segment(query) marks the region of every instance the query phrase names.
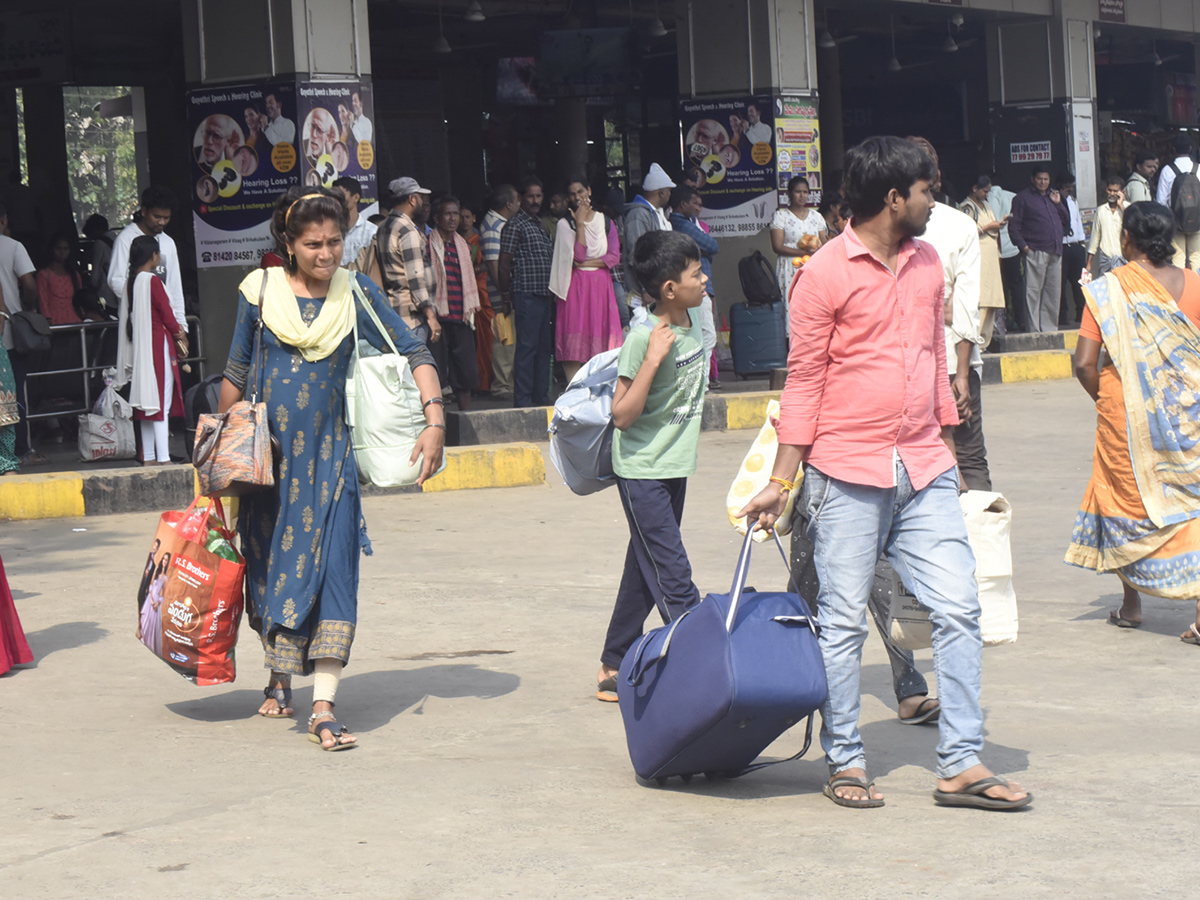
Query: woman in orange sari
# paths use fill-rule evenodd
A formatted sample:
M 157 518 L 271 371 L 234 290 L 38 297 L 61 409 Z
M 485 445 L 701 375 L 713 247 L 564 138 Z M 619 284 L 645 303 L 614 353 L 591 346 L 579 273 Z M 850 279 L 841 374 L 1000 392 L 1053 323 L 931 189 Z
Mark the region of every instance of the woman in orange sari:
M 1085 287 L 1086 304 L 1074 361 L 1076 375 L 1097 405 L 1097 430 L 1093 472 L 1077 516 L 1065 562 L 1100 572 L 1115 572 L 1124 584 L 1123 606 L 1109 614 L 1111 624 L 1132 629 L 1142 624 L 1141 593 L 1197 603 L 1196 616 L 1180 640 L 1200 647 L 1200 275 L 1172 265 L 1174 218 L 1167 206 L 1143 201 L 1125 208 L 1121 248 L 1128 263 Z

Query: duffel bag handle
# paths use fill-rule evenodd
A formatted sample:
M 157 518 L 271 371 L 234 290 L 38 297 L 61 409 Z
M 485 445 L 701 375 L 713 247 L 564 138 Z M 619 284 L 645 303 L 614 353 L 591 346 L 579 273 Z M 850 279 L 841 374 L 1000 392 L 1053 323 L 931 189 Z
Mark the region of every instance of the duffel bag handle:
M 753 544 L 752 535 L 758 527 L 756 524 L 747 530 L 741 551 L 735 571 L 734 579 L 731 589 L 731 601 L 726 620 L 726 626 L 727 632 L 732 632 L 740 599 L 748 574 L 750 559 Z M 789 578 L 788 585 L 795 593 L 799 594 L 799 589 L 793 577 L 787 553 L 784 548 L 777 532 L 771 531 L 772 536 L 779 551 Z
M 656 663 L 666 658 L 674 632 L 681 622 L 690 614 L 690 610 L 685 612 L 671 624 L 667 632 L 661 648 L 656 656 L 648 660 L 643 658 L 649 641 L 657 632 L 653 631 L 647 632 L 640 641 L 636 650 L 634 660 L 626 679 L 627 685 L 636 686 L 640 684 L 647 670 Z

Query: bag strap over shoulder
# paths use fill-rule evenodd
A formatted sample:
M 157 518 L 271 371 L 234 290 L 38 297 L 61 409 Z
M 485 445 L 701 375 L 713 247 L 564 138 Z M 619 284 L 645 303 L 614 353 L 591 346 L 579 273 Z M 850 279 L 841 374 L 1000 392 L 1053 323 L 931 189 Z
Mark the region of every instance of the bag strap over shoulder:
M 252 368 L 247 379 L 246 390 L 250 393 L 248 398 L 251 403 L 257 403 L 262 389 L 261 380 L 263 375 L 262 346 L 263 314 L 263 307 L 268 276 L 268 271 L 264 269 L 258 304 L 258 318 L 255 327 Z M 245 391 L 242 396 L 246 397 Z
M 351 272 L 351 288 L 356 300 L 368 314 L 382 337 L 393 353 L 400 355 L 387 330 L 383 325 L 370 302 L 363 293 L 356 275 Z M 357 313 L 354 318 L 354 334 L 355 344 L 354 351 L 357 355 L 359 337 Z

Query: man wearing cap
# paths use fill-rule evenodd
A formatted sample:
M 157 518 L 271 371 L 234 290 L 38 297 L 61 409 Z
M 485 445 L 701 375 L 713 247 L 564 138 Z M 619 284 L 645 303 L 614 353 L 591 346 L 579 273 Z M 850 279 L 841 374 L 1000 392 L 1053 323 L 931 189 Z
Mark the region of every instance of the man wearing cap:
M 554 333 L 553 328 L 554 297 L 550 290 L 550 275 L 553 253 L 553 244 L 538 219 L 543 199 L 543 183 L 533 175 L 522 181 L 519 188 L 520 208 L 503 227 L 498 264 L 498 279 L 503 309 L 512 308 L 515 316 L 516 345 L 514 364 L 514 408 L 548 405 Z
M 391 213 L 379 227 L 375 237 L 384 289 L 391 304 L 416 334 L 427 342 L 436 342 L 441 334 L 427 279 L 425 224 L 429 214 L 426 197 L 430 192 L 411 177 L 400 177 L 389 183 Z
M 672 189 L 676 187 L 659 164 L 653 162 L 642 184 L 641 191 L 628 206 L 625 216 L 625 234 L 621 257 L 625 284 L 635 323 L 646 315 L 642 307 L 642 288 L 633 270 L 634 249 L 639 238 L 648 231 L 671 230 L 671 226 L 665 210 L 669 202 Z

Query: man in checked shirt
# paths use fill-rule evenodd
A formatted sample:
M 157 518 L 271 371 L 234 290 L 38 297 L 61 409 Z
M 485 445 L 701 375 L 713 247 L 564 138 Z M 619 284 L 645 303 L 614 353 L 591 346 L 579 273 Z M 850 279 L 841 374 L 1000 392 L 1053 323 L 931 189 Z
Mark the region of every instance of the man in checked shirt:
M 430 211 L 426 197 L 430 192 L 411 177 L 399 177 L 388 184 L 391 197 L 391 213 L 379 227 L 376 237 L 383 286 L 393 307 L 404 319 L 414 333 L 427 343 L 439 341 L 442 327 L 438 322 L 430 288 L 424 227 Z

